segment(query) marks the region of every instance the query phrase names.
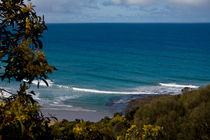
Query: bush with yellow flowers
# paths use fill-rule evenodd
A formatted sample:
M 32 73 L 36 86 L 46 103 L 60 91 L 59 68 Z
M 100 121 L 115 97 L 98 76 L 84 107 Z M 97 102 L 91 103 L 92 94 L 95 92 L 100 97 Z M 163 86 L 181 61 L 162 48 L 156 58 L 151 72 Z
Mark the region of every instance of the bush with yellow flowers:
M 4 99 L 3 100 L 0 104 L 0 136 L 4 139 L 35 139 L 47 137 L 49 138 L 48 133 L 49 135 L 49 130 L 48 126 L 49 120 L 48 120 L 43 117 L 42 116 L 40 110 L 39 112 L 40 106 L 32 99 L 31 95 L 26 95 L 25 91 L 27 87 L 24 85 L 22 85 L 20 90 L 18 91 L 18 95 L 14 95 Z
M 130 125 L 132 126 L 128 129 L 127 130 L 125 137 L 125 140 L 136 140 L 134 139 L 139 140 L 140 138 L 140 130 L 135 126 L 137 125 Z
M 210 136 L 210 126 L 210 111 L 210 86 L 192 91 L 185 92 L 181 95 L 171 96 L 166 96 L 154 99 L 149 103 L 141 106 L 132 113 L 134 116 L 127 118 L 117 112 L 112 119 L 107 117 L 96 123 L 88 122 L 77 120 L 72 122 L 64 121 L 54 124 L 51 128 L 51 134 L 53 138 L 60 139 L 67 139 L 69 138 L 79 140 L 85 139 L 87 140 L 91 139 L 106 140 L 166 140 L 181 140 L 196 139 L 209 140 Z M 134 120 L 130 120 L 130 118 L 134 118 Z
M 141 140 L 159 140 L 163 138 L 165 134 L 164 131 L 163 127 L 157 126 L 147 125 L 143 125 L 145 126 L 141 129 L 143 130 L 141 136 Z
M 49 73 L 50 75 L 55 68 L 54 66 L 49 65 L 47 61 L 43 52 L 41 51 L 42 47 L 41 35 L 47 28 L 44 21 L 44 18 L 37 15 L 34 9 L 34 7 L 29 0 L 1 0 L 0 3 L 0 59 L 1 71 L 0 76 L 1 80 L 15 81 L 20 82 L 20 89 L 15 93 L 11 93 L 0 88 L 0 94 L 4 91 L 9 93 L 12 95 L 8 98 L 3 97 L 1 100 L 0 109 L 0 139 L 24 139 L 31 140 L 29 139 L 51 138 L 48 134 L 49 128 L 47 124 L 49 121 L 48 119 L 43 117 L 40 111 L 40 106 L 34 100 L 30 94 L 36 94 L 32 91 L 28 91 L 31 84 L 33 80 L 43 81 L 47 84 L 46 80 Z M 26 1 L 31 4 L 25 5 Z

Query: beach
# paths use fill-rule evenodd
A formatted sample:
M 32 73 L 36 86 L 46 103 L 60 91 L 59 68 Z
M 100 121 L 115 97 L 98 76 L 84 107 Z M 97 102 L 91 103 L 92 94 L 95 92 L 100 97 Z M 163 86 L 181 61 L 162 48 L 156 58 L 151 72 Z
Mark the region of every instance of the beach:
M 70 121 L 74 121 L 76 119 L 80 119 L 86 121 L 97 122 L 104 118 L 106 116 L 111 118 L 112 116 L 113 118 L 113 114 L 104 112 L 100 111 L 102 112 L 97 111 L 95 112 L 79 111 L 62 110 L 44 109 L 43 107 L 41 110 L 44 116 L 46 117 L 50 117 L 51 115 L 57 118 L 59 121 L 64 119 Z

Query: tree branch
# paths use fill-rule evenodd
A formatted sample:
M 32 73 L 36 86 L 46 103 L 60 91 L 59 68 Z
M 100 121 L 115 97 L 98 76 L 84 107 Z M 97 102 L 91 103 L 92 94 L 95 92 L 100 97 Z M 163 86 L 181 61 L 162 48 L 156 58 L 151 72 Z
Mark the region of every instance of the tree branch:
M 3 96 L 3 91 L 12 95 L 14 95 L 14 94 L 4 89 L 0 88 L 0 92 Z

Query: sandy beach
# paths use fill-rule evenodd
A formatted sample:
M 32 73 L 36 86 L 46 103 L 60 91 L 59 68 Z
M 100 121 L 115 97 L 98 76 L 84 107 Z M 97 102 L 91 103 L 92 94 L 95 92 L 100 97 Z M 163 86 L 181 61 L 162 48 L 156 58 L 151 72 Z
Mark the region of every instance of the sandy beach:
M 76 119 L 81 119 L 85 121 L 88 121 L 95 122 L 99 121 L 106 116 L 111 117 L 113 117 L 113 114 L 105 112 L 101 112 L 95 111 L 97 112 L 80 111 L 63 110 L 59 110 L 49 109 L 42 108 L 41 110 L 44 116 L 49 117 L 50 117 L 50 115 L 54 116 L 55 117 L 59 120 L 61 120 L 65 119 L 69 121 L 72 121 Z

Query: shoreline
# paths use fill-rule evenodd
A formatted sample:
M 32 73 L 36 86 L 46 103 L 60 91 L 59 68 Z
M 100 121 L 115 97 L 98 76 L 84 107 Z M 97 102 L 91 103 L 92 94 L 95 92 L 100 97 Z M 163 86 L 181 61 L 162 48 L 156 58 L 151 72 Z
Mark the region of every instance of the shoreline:
M 51 109 L 41 108 L 41 111 L 45 117 L 48 117 L 52 116 L 57 118 L 59 120 L 57 121 L 63 120 L 74 121 L 76 119 L 80 119 L 86 121 L 97 122 L 104 118 L 106 116 L 112 118 L 114 114 L 106 112 L 98 111 L 95 112 L 81 111 L 63 110 L 61 109 L 62 110 L 57 110 Z
M 124 115 L 129 112 L 136 109 L 140 106 L 151 103 L 154 99 L 156 99 L 169 96 L 174 96 L 171 94 L 160 94 L 158 95 L 152 95 L 140 96 L 134 99 L 131 99 L 127 104 L 125 108 L 122 112 L 114 112 L 114 113 L 103 111 L 93 111 L 95 112 L 87 111 L 82 111 L 64 110 L 60 109 L 60 110 L 57 109 L 41 108 L 41 111 L 45 117 L 55 117 L 59 120 L 58 121 L 64 120 L 73 121 L 77 119 L 81 119 L 81 120 L 93 122 L 97 122 L 106 117 L 112 118 L 113 117 L 115 113 L 121 113 Z M 182 94 L 193 90 L 194 89 L 186 87 L 181 90 Z M 111 101 L 110 103 L 112 105 L 113 105 Z
M 113 118 L 111 117 L 113 117 L 115 113 L 119 113 L 120 112 L 111 113 L 112 112 L 98 111 L 93 112 L 85 111 L 79 111 L 65 110 L 59 109 L 61 110 L 45 108 L 41 108 L 41 111 L 45 117 L 50 117 L 52 116 L 57 118 L 58 120 L 59 121 L 64 120 L 73 121 L 76 119 L 80 119 L 86 121 L 94 122 L 98 122 L 99 121 L 105 117 Z M 123 112 L 120 113 L 123 113 L 124 114 L 130 111 L 140 105 L 143 105 L 148 103 L 152 101 L 153 99 L 158 98 L 165 96 L 169 96 L 167 95 L 153 95 L 149 96 L 142 96 L 136 99 L 130 100 Z
M 138 106 L 142 106 L 150 103 L 155 99 L 162 98 L 160 97 L 173 96 L 169 94 L 170 95 L 165 94 L 163 95 L 156 95 L 146 96 L 141 98 L 135 99 L 129 102 L 124 112 L 126 113 L 132 111 L 134 109 L 140 107 Z

